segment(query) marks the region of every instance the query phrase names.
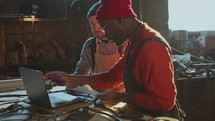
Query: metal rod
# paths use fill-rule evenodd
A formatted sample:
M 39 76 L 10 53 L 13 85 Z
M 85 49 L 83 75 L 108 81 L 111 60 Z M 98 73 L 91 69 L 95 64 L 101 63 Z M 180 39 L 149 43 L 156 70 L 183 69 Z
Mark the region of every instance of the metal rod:
M 143 14 L 142 1 L 143 0 L 139 0 L 139 15 L 140 13 L 139 17 L 140 15 L 140 20 L 143 20 L 143 15 L 141 14 Z

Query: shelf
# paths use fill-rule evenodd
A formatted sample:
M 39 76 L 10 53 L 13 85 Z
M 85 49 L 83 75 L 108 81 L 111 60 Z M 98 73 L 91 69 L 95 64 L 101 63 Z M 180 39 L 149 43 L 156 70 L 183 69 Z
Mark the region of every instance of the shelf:
M 17 35 L 24 34 L 42 34 L 38 32 L 22 32 L 24 33 L 18 32 L 9 32 L 4 34 L 19 34 Z
M 18 21 L 29 22 L 33 22 L 31 21 L 38 22 L 55 22 L 64 21 L 67 19 L 65 18 L 33 18 L 35 19 L 31 18 L 19 18 Z
M 65 18 L 21 18 L 19 14 L 0 14 L 0 20 L 16 21 L 30 22 L 34 21 L 32 22 L 59 22 L 64 21 L 67 19 Z

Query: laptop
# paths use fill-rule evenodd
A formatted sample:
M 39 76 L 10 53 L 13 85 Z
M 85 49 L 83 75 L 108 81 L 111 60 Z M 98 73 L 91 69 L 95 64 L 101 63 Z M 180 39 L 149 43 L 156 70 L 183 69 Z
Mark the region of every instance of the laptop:
M 71 104 L 75 104 L 80 103 L 84 101 L 83 98 L 81 98 L 77 96 L 71 95 L 66 93 L 65 91 L 52 93 L 48 93 L 46 88 L 45 85 L 42 72 L 38 70 L 23 67 L 19 67 L 19 71 L 23 81 L 28 97 L 31 103 L 39 106 L 43 106 L 47 108 L 56 108 L 64 106 Z

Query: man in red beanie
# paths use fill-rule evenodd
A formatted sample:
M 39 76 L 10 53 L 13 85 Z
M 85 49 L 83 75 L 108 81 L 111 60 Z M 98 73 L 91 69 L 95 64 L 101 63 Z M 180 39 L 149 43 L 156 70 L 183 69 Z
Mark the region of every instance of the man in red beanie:
M 111 91 L 106 91 L 106 93 L 103 93 L 96 98 L 100 99 L 107 106 L 112 106 L 120 102 L 125 102 L 129 104 L 133 105 L 137 107 L 139 111 L 143 111 L 152 115 L 157 116 L 166 116 L 167 112 L 174 106 L 176 98 L 176 87 L 174 83 L 173 63 L 171 57 L 171 49 L 169 45 L 165 39 L 156 31 L 151 28 L 145 23 L 140 22 L 136 17 L 131 6 L 131 0 L 101 0 L 101 5 L 97 12 L 97 18 L 102 26 L 106 31 L 109 36 L 119 45 L 123 43 L 127 39 L 129 39 L 129 44 L 126 51 L 124 56 L 109 70 L 106 72 L 88 76 L 81 76 L 65 75 L 60 77 L 66 82 L 68 86 L 73 85 L 80 85 L 89 84 L 92 88 L 99 89 L 107 89 L 111 87 L 116 87 L 123 82 L 120 80 L 124 79 L 124 83 L 126 88 L 126 93 L 123 93 Z

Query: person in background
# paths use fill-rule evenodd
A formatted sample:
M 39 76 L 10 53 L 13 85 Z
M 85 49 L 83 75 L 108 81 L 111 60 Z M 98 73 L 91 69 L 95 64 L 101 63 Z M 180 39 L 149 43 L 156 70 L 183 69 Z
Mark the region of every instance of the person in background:
M 87 39 L 83 45 L 81 52 L 79 61 L 77 62 L 76 67 L 73 74 L 76 75 L 84 75 L 102 72 L 106 71 L 112 67 L 122 56 L 124 50 L 127 43 L 126 42 L 122 45 L 118 47 L 114 41 L 112 39 L 105 35 L 105 32 L 101 27 L 97 19 L 96 18 L 96 12 L 99 7 L 100 7 L 101 3 L 100 1 L 94 4 L 89 10 L 87 14 L 87 20 L 88 18 L 90 24 L 91 30 L 94 36 Z M 111 90 L 117 91 L 121 92 L 125 90 L 123 82 L 122 84 L 114 88 L 108 88 Z M 62 73 L 56 72 L 52 72 L 50 73 L 45 75 L 45 77 L 59 74 L 63 74 Z
M 97 19 L 96 18 L 96 12 L 99 7 L 100 7 L 101 3 L 100 1 L 94 4 L 89 10 L 87 14 L 87 18 L 89 21 L 92 33 L 94 34 L 94 37 L 89 38 L 84 44 L 82 48 L 80 58 L 76 66 L 75 70 L 73 74 L 76 75 L 80 75 L 97 73 L 106 71 L 112 67 L 121 57 L 123 54 L 123 52 L 127 43 L 126 42 L 119 47 L 116 44 L 112 39 L 107 36 L 106 36 L 105 32 L 101 27 Z M 122 84 L 115 88 L 110 88 L 111 90 L 120 91 L 124 91 L 124 84 Z
M 106 71 L 112 67 L 119 59 L 122 56 L 123 52 L 123 48 L 118 48 L 118 47 L 109 37 L 105 35 L 105 32 L 101 27 L 97 19 L 96 18 L 96 12 L 99 7 L 101 4 L 100 0 L 99 2 L 96 2 L 89 10 L 87 14 L 87 18 L 89 21 L 91 29 L 94 35 L 94 37 L 89 38 L 84 44 L 82 48 L 80 59 L 76 65 L 76 67 L 74 73 L 76 75 L 88 74 L 97 73 L 101 72 Z
M 111 37 L 116 44 L 120 45 L 125 42 L 126 39 L 129 39 L 129 43 L 125 50 L 125 54 L 112 68 L 105 72 L 91 75 L 60 75 L 51 81 L 54 83 L 60 80 L 62 81 L 69 87 L 73 85 L 79 85 L 81 86 L 86 84 L 90 85 L 93 89 L 107 89 L 117 87 L 119 84 L 124 83 L 126 92 L 106 91 L 97 96 L 105 106 L 110 107 L 115 105 L 120 102 L 124 102 L 131 105 L 135 107 L 140 111 L 142 111 L 153 116 L 168 116 L 168 111 L 172 109 L 175 104 L 177 92 L 176 87 L 174 83 L 174 69 L 172 60 L 171 55 L 171 49 L 167 41 L 163 38 L 159 32 L 153 29 L 146 24 L 138 20 L 136 15 L 133 10 L 131 0 L 101 0 L 101 5 L 97 11 L 96 17 L 99 21 L 102 28 L 104 28 L 109 37 Z

